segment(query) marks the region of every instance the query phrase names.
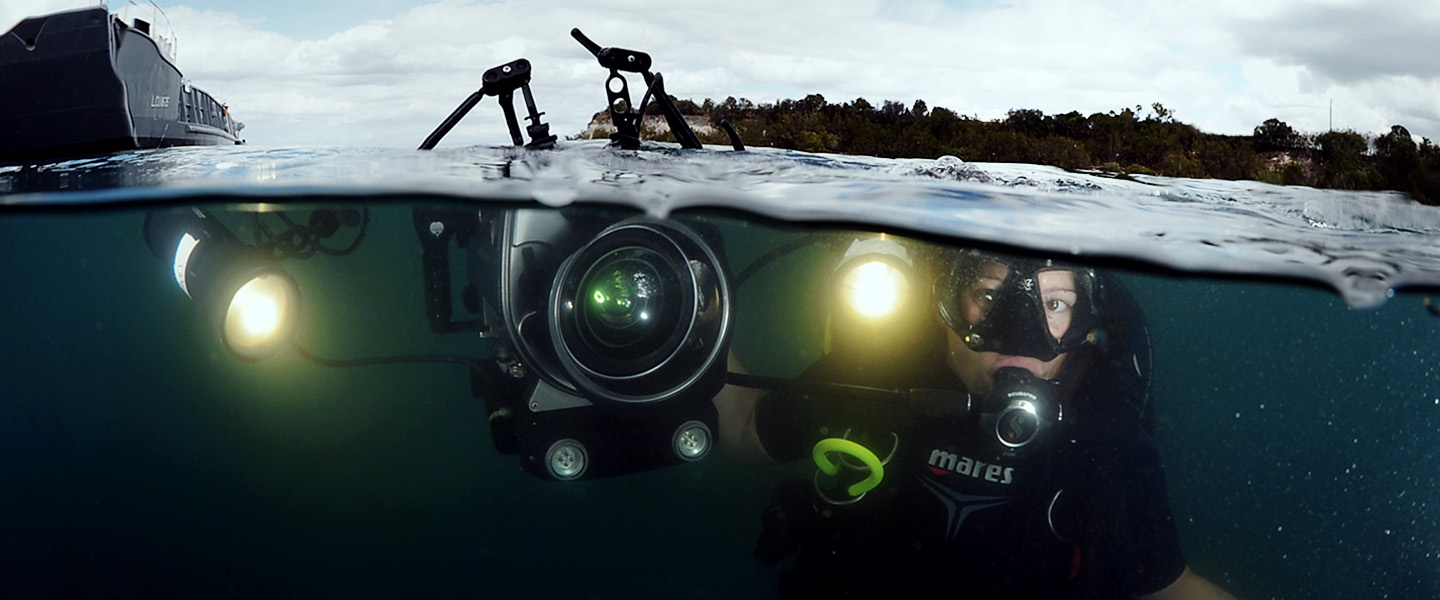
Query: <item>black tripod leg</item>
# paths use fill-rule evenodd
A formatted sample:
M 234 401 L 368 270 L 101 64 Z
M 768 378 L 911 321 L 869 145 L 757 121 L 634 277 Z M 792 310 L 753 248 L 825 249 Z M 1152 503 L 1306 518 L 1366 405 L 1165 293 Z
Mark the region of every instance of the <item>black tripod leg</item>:
M 424 140 L 418 149 L 423 150 L 432 150 L 438 143 L 482 98 L 484 90 L 482 88 L 471 95 Z
M 683 148 L 699 149 L 703 146 L 675 104 L 669 97 L 664 88 L 662 75 L 658 73 L 652 75 L 647 72 L 643 74 L 648 84 L 647 96 L 653 93 L 655 99 L 659 104 L 670 128 L 672 133 Z
M 520 146 L 524 144 L 520 129 L 516 112 L 514 106 L 514 98 L 513 91 L 507 91 L 500 94 L 499 98 L 514 146 Z

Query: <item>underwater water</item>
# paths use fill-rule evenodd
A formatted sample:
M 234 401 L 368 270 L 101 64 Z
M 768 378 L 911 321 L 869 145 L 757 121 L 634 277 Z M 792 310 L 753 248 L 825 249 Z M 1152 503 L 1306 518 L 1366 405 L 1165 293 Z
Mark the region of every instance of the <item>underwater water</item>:
M 972 246 L 1049 253 L 1116 273 L 1144 308 L 1152 338 L 1158 443 L 1187 561 L 1194 570 L 1243 598 L 1431 598 L 1440 592 L 1440 322 L 1425 294 L 1440 286 L 1440 211 L 1389 194 L 1348 194 L 1247 183 L 1102 177 L 1033 166 L 885 160 L 778 152 L 614 151 L 597 144 L 564 144 L 549 154 L 489 148 L 436 151 L 235 148 L 152 151 L 42 165 L 0 167 L 3 364 L 0 376 L 0 593 L 12 597 L 97 596 L 171 597 L 496 596 L 548 598 L 774 597 L 780 569 L 763 567 L 751 557 L 772 486 L 814 473 L 814 464 L 754 465 L 718 449 L 701 461 L 630 474 L 555 483 L 525 471 L 523 454 L 497 452 L 494 394 L 472 371 L 509 362 L 503 319 L 436 334 L 430 272 L 448 267 L 454 322 L 486 319 L 468 307 L 516 311 L 498 280 L 526 290 L 519 259 L 452 244 L 449 255 L 427 263 L 426 224 L 474 216 L 521 241 L 528 235 L 576 252 L 597 231 L 627 217 L 687 223 L 728 262 L 734 321 L 729 353 L 757 376 L 793 377 L 825 352 L 825 282 L 847 240 L 885 231 L 925 247 Z M 428 357 L 328 367 L 289 347 L 258 361 L 236 357 L 178 284 L 171 258 L 147 246 L 148 214 L 199 206 L 247 245 L 265 228 L 281 229 L 328 210 L 341 216 L 326 249 L 280 261 L 300 287 L 296 344 L 321 359 Z M 529 369 L 558 366 L 538 356 Z

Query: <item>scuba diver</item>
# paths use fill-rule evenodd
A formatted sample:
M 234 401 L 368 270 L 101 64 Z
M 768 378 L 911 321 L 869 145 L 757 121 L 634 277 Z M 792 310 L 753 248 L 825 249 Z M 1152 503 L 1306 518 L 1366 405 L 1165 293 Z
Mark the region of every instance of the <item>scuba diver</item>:
M 900 345 L 883 346 L 862 323 L 844 333 L 836 315 L 830 351 L 805 370 L 794 390 L 766 392 L 731 386 L 715 398 L 723 442 L 734 451 L 781 462 L 813 458 L 819 468 L 814 478 L 783 483 L 775 488 L 754 556 L 767 567 L 790 561 L 780 579 L 779 598 L 973 597 L 978 598 L 1231 598 L 1187 567 L 1168 505 L 1160 459 L 1153 443 L 1149 338 L 1139 306 L 1116 279 L 1082 268 L 1040 259 L 912 245 L 907 260 L 936 275 Z

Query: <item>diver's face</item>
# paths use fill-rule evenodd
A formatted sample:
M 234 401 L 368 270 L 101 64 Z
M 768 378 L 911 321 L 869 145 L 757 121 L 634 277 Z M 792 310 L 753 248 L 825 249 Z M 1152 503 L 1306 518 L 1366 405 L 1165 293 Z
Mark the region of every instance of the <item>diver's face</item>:
M 967 345 L 960 334 L 947 327 L 948 362 L 952 369 L 972 392 L 981 394 L 988 393 L 992 386 L 993 374 L 1002 367 L 1022 367 L 1042 379 L 1054 379 L 1058 374 L 1068 354 L 1061 354 L 1048 361 L 1026 356 L 1003 355 L 996 352 L 976 352 Z M 1070 329 L 1073 308 L 1078 298 L 1074 271 L 1057 269 L 1037 272 L 1036 279 L 1049 333 L 1058 341 Z M 969 325 L 976 325 L 987 314 L 1009 272 L 1008 266 L 997 262 L 985 264 L 977 280 L 961 291 L 962 313 Z

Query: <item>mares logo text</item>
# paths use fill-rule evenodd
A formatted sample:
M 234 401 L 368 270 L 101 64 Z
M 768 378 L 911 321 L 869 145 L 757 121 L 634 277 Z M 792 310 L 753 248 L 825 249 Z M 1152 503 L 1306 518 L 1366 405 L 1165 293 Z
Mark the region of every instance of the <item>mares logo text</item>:
M 1013 481 L 1013 467 L 1003 467 L 999 465 L 985 463 L 981 461 L 937 449 L 932 451 L 929 460 L 929 465 L 935 468 L 953 472 L 958 474 L 986 480 L 990 482 L 1008 485 Z

